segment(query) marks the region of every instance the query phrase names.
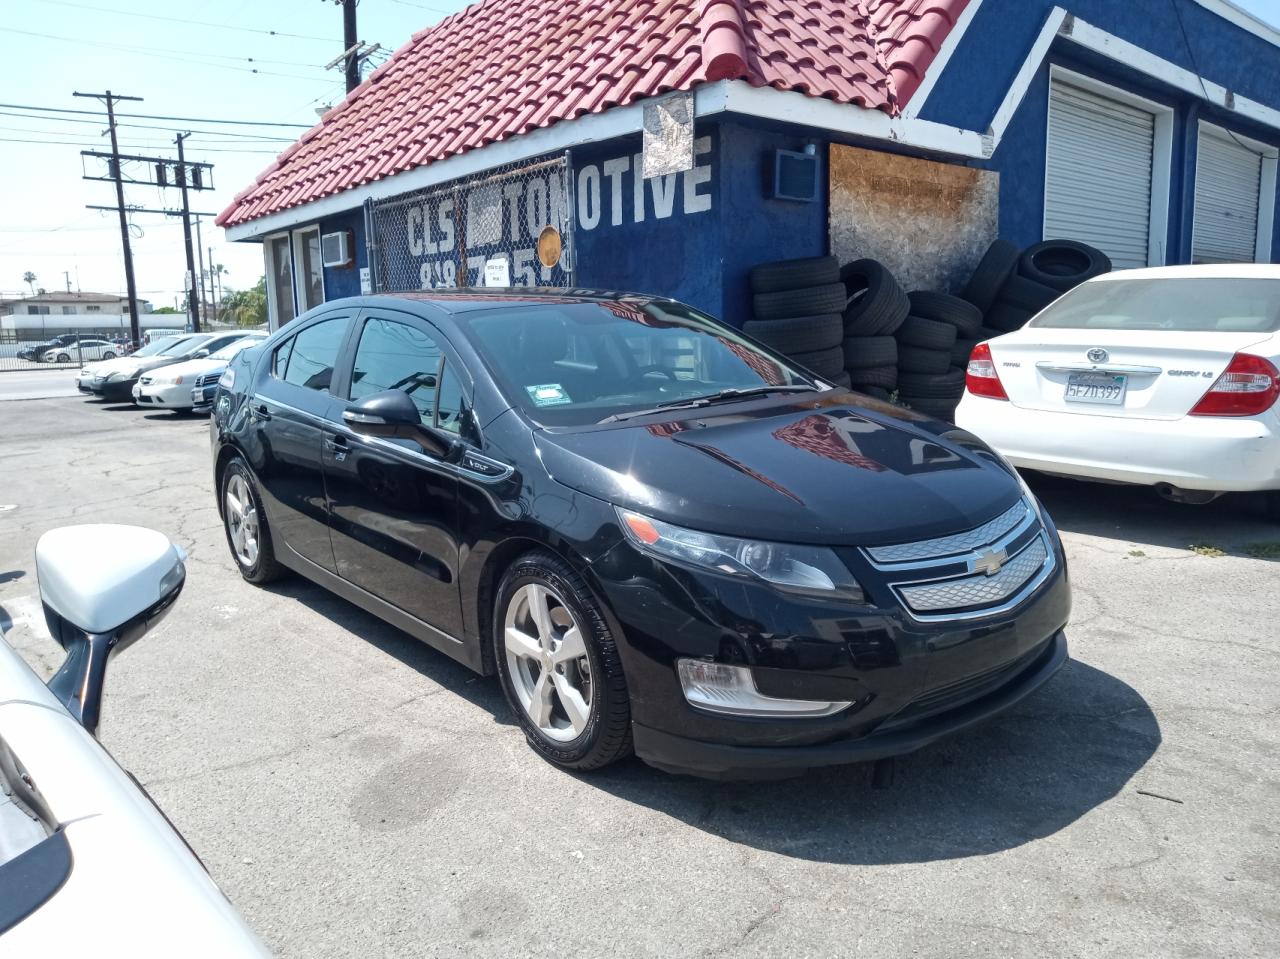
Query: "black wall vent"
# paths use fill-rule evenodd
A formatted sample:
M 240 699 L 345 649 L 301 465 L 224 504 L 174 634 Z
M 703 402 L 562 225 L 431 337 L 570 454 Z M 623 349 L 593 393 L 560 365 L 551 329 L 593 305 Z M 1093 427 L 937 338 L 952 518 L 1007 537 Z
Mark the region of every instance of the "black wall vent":
M 817 154 L 782 150 L 776 150 L 774 161 L 773 198 L 804 202 L 817 202 L 819 198 L 819 164 Z

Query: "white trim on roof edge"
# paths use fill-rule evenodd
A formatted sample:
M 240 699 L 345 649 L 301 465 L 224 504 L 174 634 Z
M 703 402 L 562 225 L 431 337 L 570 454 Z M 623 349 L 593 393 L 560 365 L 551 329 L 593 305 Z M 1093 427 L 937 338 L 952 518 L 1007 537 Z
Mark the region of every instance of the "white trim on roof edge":
M 912 95 L 904 114 L 907 119 L 917 117 L 924 106 L 964 35 L 967 31 L 983 1 L 981 0 L 970 0 L 930 64 L 920 85 Z
M 1061 7 L 1053 8 L 985 133 L 949 126 L 913 116 L 891 117 L 881 111 L 767 87 L 759 88 L 738 80 L 713 82 L 694 89 L 697 117 L 729 114 L 755 117 L 896 143 L 907 147 L 969 159 L 983 159 L 992 156 L 1047 56 L 1053 41 L 1060 37 L 1195 97 L 1205 98 L 1230 113 L 1280 131 L 1280 110 L 1252 101 L 1129 42 L 1074 17 Z M 582 116 L 479 148 L 225 229 L 229 241 L 248 240 L 358 208 L 366 199 L 381 199 L 477 173 L 491 168 L 642 131 L 644 100 L 629 105 Z M 1195 0 L 1212 9 L 1227 0 Z
M 1275 45 L 1280 46 L 1280 31 L 1271 25 L 1229 0 L 1193 0 L 1199 5 L 1250 33 Z

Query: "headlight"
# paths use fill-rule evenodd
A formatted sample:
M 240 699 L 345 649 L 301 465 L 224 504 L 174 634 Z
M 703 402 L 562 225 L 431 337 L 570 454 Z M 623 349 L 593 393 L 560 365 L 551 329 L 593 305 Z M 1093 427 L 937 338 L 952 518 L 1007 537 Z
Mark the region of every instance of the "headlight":
M 235 378 L 235 374 L 233 369 L 227 368 L 221 375 L 217 383 L 217 385 L 229 391 L 234 386 Z
M 844 565 L 830 549 L 816 546 L 785 544 L 744 539 L 686 529 L 627 510 L 617 508 L 622 527 L 629 539 L 640 549 L 683 563 L 731 576 L 757 579 L 787 591 L 841 597 L 857 603 L 866 602 L 863 590 Z

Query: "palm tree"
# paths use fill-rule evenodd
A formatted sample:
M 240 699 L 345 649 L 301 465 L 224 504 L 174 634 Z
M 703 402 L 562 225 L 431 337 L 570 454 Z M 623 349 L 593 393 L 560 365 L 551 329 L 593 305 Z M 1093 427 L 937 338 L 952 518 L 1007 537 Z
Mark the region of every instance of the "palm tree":
M 30 271 L 26 271 L 23 275 L 23 282 L 27 283 L 31 289 L 32 296 L 36 295 L 35 283 L 37 279 L 36 274 Z

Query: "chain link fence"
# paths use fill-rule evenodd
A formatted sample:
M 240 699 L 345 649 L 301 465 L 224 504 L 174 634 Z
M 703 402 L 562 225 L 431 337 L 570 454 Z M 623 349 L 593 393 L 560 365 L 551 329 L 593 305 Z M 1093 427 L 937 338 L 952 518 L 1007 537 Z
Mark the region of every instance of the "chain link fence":
M 82 364 L 126 355 L 132 351 L 128 330 L 122 330 L 118 327 L 94 327 L 90 325 L 71 327 L 63 323 L 46 327 L 0 328 L 0 371 L 24 371 L 55 368 L 77 368 Z
M 488 286 L 539 286 L 568 287 L 573 285 L 573 197 L 568 154 L 536 162 L 507 165 L 481 174 L 372 203 L 374 285 L 379 292 Z

